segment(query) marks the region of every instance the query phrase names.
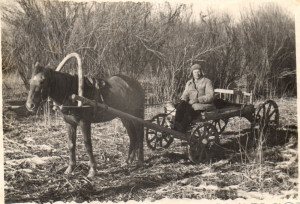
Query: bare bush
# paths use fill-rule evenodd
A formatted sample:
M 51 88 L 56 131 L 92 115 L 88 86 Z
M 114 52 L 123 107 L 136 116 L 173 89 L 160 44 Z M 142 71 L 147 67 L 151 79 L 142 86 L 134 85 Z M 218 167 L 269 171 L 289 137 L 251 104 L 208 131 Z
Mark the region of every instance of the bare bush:
M 239 21 L 224 13 L 217 13 L 212 10 L 204 11 L 193 14 L 193 7 L 184 4 L 172 5 L 168 3 L 160 4 L 158 9 L 154 9 L 153 4 L 145 2 L 141 3 L 125 2 L 80 3 L 55 1 L 25 0 L 17 0 L 18 6 L 14 8 L 2 7 L 4 26 L 2 32 L 3 36 L 2 41 L 3 71 L 17 69 L 27 87 L 33 64 L 38 61 L 42 64 L 49 65 L 54 68 L 68 53 L 75 52 L 81 54 L 85 75 L 102 77 L 108 75 L 124 73 L 133 77 L 146 80 L 150 83 L 155 82 L 152 86 L 154 93 L 161 101 L 168 100 L 177 100 L 189 76 L 188 68 L 194 63 L 202 63 L 206 69 L 207 76 L 212 79 L 216 88 L 227 88 L 230 84 L 237 83 L 239 87 L 251 91 L 258 97 L 282 96 L 287 93 L 296 94 L 295 37 L 294 20 L 283 10 L 274 4 L 255 10 L 251 9 L 242 13 Z M 70 61 L 66 66 L 65 70 L 72 73 L 76 72 L 76 61 Z M 200 15 L 200 21 L 193 20 L 192 15 Z
M 275 5 L 270 5 L 261 8 L 255 12 L 251 10 L 243 15 L 241 18 L 240 29 L 242 33 L 241 37 L 243 45 L 243 55 L 245 63 L 244 67 L 247 80 L 247 85 L 258 95 L 265 97 L 275 96 L 277 95 L 281 96 L 286 92 L 295 93 L 295 36 L 294 21 L 279 7 Z M 292 79 L 290 83 L 285 83 L 283 82 L 288 79 Z

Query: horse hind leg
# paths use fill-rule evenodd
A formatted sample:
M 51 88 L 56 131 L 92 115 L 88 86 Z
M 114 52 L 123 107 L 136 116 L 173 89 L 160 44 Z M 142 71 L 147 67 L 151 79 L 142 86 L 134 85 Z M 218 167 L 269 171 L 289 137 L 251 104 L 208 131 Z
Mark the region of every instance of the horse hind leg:
M 81 120 L 80 123 L 79 122 L 81 128 L 84 140 L 85 147 L 88 154 L 89 160 L 89 164 L 90 168 L 89 173 L 87 177 L 90 178 L 94 177 L 96 173 L 96 164 L 95 159 L 93 155 L 92 149 L 91 134 L 91 124 L 90 122 L 86 122 Z
M 144 125 L 141 123 L 137 122 L 133 122 L 135 127 L 136 139 L 136 146 L 135 148 L 137 152 L 137 157 L 138 161 L 137 166 L 139 167 L 143 166 L 144 162 L 144 154 L 143 150 L 144 144 L 143 146 L 144 136 Z M 142 109 L 138 109 L 134 112 L 136 113 L 135 116 L 140 118 L 143 119 L 144 119 L 144 108 L 140 108 Z
M 139 167 L 143 166 L 144 162 L 144 155 L 143 148 L 144 132 L 144 125 L 136 122 L 134 124 L 135 127 L 136 137 L 135 149 L 137 153 L 137 160 L 138 158 L 137 166 Z
M 68 135 L 68 146 L 70 154 L 69 160 L 69 164 L 67 170 L 66 168 L 65 174 L 70 174 L 72 172 L 76 165 L 76 157 L 75 153 L 76 149 L 76 135 L 77 125 L 68 123 L 66 123 L 67 127 Z
M 142 167 L 144 164 L 144 143 L 143 145 L 144 139 L 144 125 L 141 123 L 134 121 L 132 121 L 132 123 L 134 127 L 135 142 L 134 145 L 134 152 L 136 152 L 137 160 L 137 167 Z M 144 109 L 138 109 L 134 111 L 133 110 L 133 115 L 139 118 L 143 119 L 144 117 Z
M 130 139 L 130 142 L 128 156 L 127 161 L 126 159 L 127 164 L 131 164 L 135 158 L 136 154 L 136 148 L 135 150 L 136 144 L 136 134 L 134 124 L 130 121 L 125 119 L 121 119 L 122 122 L 126 129 Z

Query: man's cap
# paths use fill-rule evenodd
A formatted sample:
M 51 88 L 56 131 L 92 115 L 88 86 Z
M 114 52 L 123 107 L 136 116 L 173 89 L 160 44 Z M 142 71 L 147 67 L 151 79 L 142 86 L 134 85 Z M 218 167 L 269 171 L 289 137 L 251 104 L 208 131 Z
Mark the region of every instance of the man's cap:
M 192 73 L 193 71 L 198 69 L 198 70 L 202 71 L 202 69 L 200 65 L 199 64 L 196 64 L 192 65 L 190 69 Z

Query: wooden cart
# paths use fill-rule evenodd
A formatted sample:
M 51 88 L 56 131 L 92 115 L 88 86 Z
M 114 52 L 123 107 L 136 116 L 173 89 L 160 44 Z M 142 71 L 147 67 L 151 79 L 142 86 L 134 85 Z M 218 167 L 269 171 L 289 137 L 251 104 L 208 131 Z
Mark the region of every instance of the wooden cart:
M 169 111 L 167 110 L 163 113 L 157 114 L 150 120 L 144 120 L 110 107 L 104 104 L 99 103 L 77 95 L 72 95 L 73 100 L 76 100 L 92 106 L 97 106 L 106 110 L 114 114 L 119 117 L 137 121 L 141 123 L 145 126 L 146 140 L 148 147 L 154 150 L 158 148 L 168 148 L 175 138 L 188 141 L 188 154 L 191 161 L 195 163 L 200 163 L 206 159 L 215 144 L 219 143 L 219 136 L 224 130 L 228 122 L 228 119 L 235 116 L 244 117 L 251 122 L 251 127 L 256 129 L 263 133 L 267 131 L 271 128 L 277 128 L 279 121 L 279 113 L 277 104 L 273 100 L 268 100 L 255 108 L 253 104 L 244 104 L 238 108 L 236 107 L 229 107 L 222 109 L 218 109 L 211 111 L 204 112 L 193 121 L 190 129 L 187 133 L 183 133 L 173 130 L 172 127 L 174 110 Z M 221 97 L 223 94 L 216 93 Z M 235 96 L 233 98 L 238 99 Z
M 166 131 L 162 131 L 152 128 L 146 128 L 146 139 L 147 145 L 150 149 L 155 150 L 159 148 L 168 148 L 175 138 L 186 140 L 188 143 L 188 155 L 190 160 L 195 163 L 199 163 L 206 160 L 210 156 L 210 152 L 213 151 L 214 145 L 219 143 L 219 136 L 225 129 L 229 119 L 233 117 L 245 117 L 251 124 L 251 130 L 257 132 L 259 136 L 265 134 L 278 127 L 279 121 L 279 112 L 277 104 L 272 100 L 268 100 L 254 108 L 252 94 L 236 90 L 215 89 L 215 96 L 229 101 L 239 105 L 211 111 L 204 112 L 193 121 L 185 137 L 178 136 Z M 149 121 L 160 126 L 172 129 L 175 116 L 175 109 L 167 105 L 164 113 L 160 113 L 156 115 Z

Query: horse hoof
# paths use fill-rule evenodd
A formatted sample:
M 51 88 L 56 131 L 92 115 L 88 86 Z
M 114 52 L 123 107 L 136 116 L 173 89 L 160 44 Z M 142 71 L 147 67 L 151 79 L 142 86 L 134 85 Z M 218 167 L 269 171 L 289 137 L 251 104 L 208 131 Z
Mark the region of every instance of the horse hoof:
M 71 174 L 73 170 L 73 167 L 71 166 L 67 166 L 69 167 L 65 170 L 64 174 Z
M 94 177 L 96 173 L 94 169 L 93 171 L 92 168 L 89 172 L 88 176 L 86 177 L 89 178 L 90 178 L 90 179 Z

